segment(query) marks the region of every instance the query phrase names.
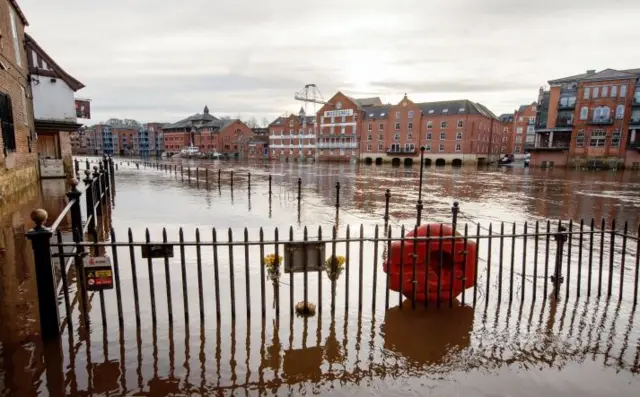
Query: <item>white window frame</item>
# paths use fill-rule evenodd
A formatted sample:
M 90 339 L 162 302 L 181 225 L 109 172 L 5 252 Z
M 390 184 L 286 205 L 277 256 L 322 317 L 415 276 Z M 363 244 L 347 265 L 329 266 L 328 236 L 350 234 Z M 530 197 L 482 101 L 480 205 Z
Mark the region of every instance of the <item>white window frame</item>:
M 446 131 L 441 131 L 439 136 L 439 140 L 446 140 Z
M 613 97 L 617 97 L 617 86 L 615 85 L 614 84 L 611 88 L 610 96 Z
M 457 132 L 456 135 L 456 140 L 460 141 L 460 139 L 461 141 L 463 137 L 463 133 L 461 132 Z
M 463 128 L 464 125 L 464 121 L 462 120 L 458 120 L 457 123 L 457 128 Z
M 378 142 L 378 152 L 383 152 L 384 150 L 384 144 L 380 142 L 379 144 Z
M 595 99 L 599 97 L 600 87 L 596 86 L 597 87 L 593 87 L 592 96 Z
M 447 121 L 441 121 L 440 128 L 447 128 Z
M 615 118 L 619 120 L 623 119 L 624 117 L 625 109 L 624 105 L 620 104 L 616 106 Z
M 368 143 L 367 146 L 367 151 L 370 152 L 372 151 L 372 144 Z
M 626 97 L 627 95 L 627 85 L 625 84 L 620 86 L 620 97 Z
M 426 140 L 432 140 L 432 134 L 431 132 L 427 132 L 426 135 Z
M 428 122 L 427 120 L 426 127 L 428 129 L 432 129 L 433 124 L 431 120 L 429 120 Z
M 585 135 L 584 130 L 579 130 L 576 136 L 576 147 L 579 148 L 583 148 L 585 144 Z
M 400 111 L 396 111 L 395 114 L 395 119 L 400 119 L 401 116 L 401 112 Z
M 379 131 L 383 131 L 384 129 L 384 123 L 379 123 L 379 127 L 378 129 Z
M 426 145 L 425 146 L 425 151 L 427 152 L 431 152 L 431 146 L 432 145 L 428 144 Z
M 384 134 L 378 134 L 378 140 L 380 141 L 384 141 Z
M 523 132 L 523 127 L 517 127 L 516 130 L 516 134 L 522 134 Z
M 583 99 L 589 99 L 590 97 L 590 87 L 586 87 L 584 88 Z
M 405 149 L 404 147 L 405 152 L 410 152 L 415 150 L 415 144 L 411 143 L 405 143 Z
M 603 86 L 602 89 L 602 95 L 603 99 L 604 97 L 608 97 L 609 95 L 608 86 Z
M 409 119 L 413 119 L 414 117 L 414 111 L 408 111 L 408 117 Z
M 600 148 L 604 148 L 606 144 L 606 130 L 604 129 L 594 129 L 593 131 L 592 129 L 589 139 L 589 146 L 591 147 Z
M 393 141 L 395 142 L 399 142 L 400 138 L 400 134 L 399 133 L 395 133 L 393 137 Z
M 589 112 L 589 108 L 587 106 L 583 106 L 580 110 L 580 120 L 586 120 L 588 117 Z
M 411 121 L 409 121 L 407 125 L 407 129 L 410 130 L 412 130 L 413 126 L 413 122 Z
M 622 135 L 619 129 L 615 129 L 612 133 L 610 147 L 613 148 L 619 148 L 620 146 Z
M 461 144 L 457 143 L 456 143 L 455 147 L 455 151 L 458 152 L 462 151 L 461 150 Z
M 524 119 L 523 116 L 519 116 L 518 121 L 519 122 L 523 122 Z
M 368 131 L 372 131 L 373 127 L 372 123 L 369 123 L 368 126 Z
M 439 152 L 444 152 L 445 148 L 445 145 L 443 144 L 439 144 Z
M 367 141 L 371 141 L 373 140 L 373 136 L 372 134 L 368 134 L 367 139 Z
M 400 129 L 400 122 L 396 122 L 394 127 L 395 131 L 399 131 Z

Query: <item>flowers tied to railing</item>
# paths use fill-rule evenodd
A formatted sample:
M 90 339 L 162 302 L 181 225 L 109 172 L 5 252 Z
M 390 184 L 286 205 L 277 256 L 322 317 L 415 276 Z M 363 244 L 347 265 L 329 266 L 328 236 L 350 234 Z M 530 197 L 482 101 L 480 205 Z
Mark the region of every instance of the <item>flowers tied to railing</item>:
M 339 255 L 335 256 L 332 255 L 326 260 L 324 265 L 324 269 L 328 277 L 332 281 L 336 281 L 344 269 L 345 258 Z
M 269 280 L 271 280 L 274 284 L 277 283 L 281 275 L 280 266 L 283 260 L 283 257 L 278 255 L 272 254 L 268 254 L 264 259 L 264 264 L 266 268 L 267 272 L 267 276 Z

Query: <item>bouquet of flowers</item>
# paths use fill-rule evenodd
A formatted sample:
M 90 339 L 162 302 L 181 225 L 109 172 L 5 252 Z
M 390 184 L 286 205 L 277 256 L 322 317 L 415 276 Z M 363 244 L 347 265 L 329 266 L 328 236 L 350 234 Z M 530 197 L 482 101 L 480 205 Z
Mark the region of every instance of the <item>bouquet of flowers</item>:
M 283 257 L 278 255 L 272 254 L 268 254 L 264 259 L 264 263 L 267 270 L 267 276 L 272 282 L 277 282 L 280 277 L 280 264 L 282 263 Z
M 338 279 L 341 273 L 344 269 L 345 258 L 342 256 L 333 256 L 333 255 L 326 260 L 324 265 L 324 269 L 327 274 L 328 278 L 332 281 L 334 281 Z

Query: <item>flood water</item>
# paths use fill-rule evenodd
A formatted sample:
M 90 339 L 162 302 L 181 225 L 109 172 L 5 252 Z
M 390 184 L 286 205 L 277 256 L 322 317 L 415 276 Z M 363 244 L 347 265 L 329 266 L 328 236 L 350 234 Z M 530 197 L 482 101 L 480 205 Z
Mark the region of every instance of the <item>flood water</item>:
M 135 242 L 144 242 L 147 227 L 152 241 L 161 241 L 164 227 L 169 241 L 178 242 L 180 227 L 187 242 L 199 237 L 203 247 L 175 246 L 173 259 L 142 259 L 139 247 L 102 248 L 100 252 L 118 260 L 122 299 L 119 311 L 116 290 L 89 294 L 90 328 L 83 325 L 74 272 L 69 274 L 72 313 L 71 332 L 66 329 L 59 349 L 62 353 L 61 366 L 43 363 L 52 348 L 39 343 L 34 274 L 30 244 L 21 237 L 31 225 L 27 215 L 33 207 L 42 206 L 50 213 L 49 224 L 64 207 L 65 182 L 50 181 L 32 191 L 31 199 L 2 215 L 2 274 L 0 395 L 290 395 L 294 394 L 367 395 L 636 395 L 640 382 L 640 330 L 633 305 L 637 245 L 618 240 L 603 247 L 605 263 L 602 280 L 587 274 L 588 247 L 599 247 L 598 234 L 579 251 L 576 239 L 569 240 L 573 251 L 565 254 L 569 281 L 557 299 L 541 277 L 551 266 L 543 260 L 545 239 L 505 239 L 502 252 L 497 240 L 480 240 L 477 286 L 439 308 L 412 304 L 394 291 L 386 295 L 386 281 L 381 267 L 386 247 L 371 240 L 336 244 L 336 253 L 347 257 L 347 266 L 331 296 L 331 282 L 322 274 L 308 274 L 308 300 L 322 306 L 315 317 L 304 319 L 291 314 L 291 306 L 304 299 L 303 276 L 281 275 L 278 300 L 271 282 L 261 283 L 260 256 L 275 252 L 275 227 L 281 240 L 302 239 L 306 225 L 309 240 L 330 237 L 334 226 L 339 237 L 350 236 L 384 234 L 385 189 L 390 189 L 389 224 L 395 237 L 415 224 L 419 169 L 373 165 L 272 163 L 267 164 L 172 162 L 172 172 L 119 161 L 113 206 L 100 221 L 101 235 L 112 228 L 117 242 L 125 242 L 130 228 Z M 625 221 L 634 235 L 640 221 L 640 176 L 639 172 L 589 173 L 566 170 L 426 168 L 424 173 L 422 222 L 451 222 L 452 202 L 460 202 L 459 227 L 487 234 L 490 222 L 495 232 L 503 221 L 508 232 L 515 221 L 518 232 L 546 219 L 572 220 L 576 229 L 580 219 L 615 221 L 620 229 Z M 213 236 L 219 241 L 243 241 L 245 228 L 249 241 L 258 241 L 261 226 L 267 245 L 212 247 Z M 528 256 L 516 259 L 516 281 L 509 280 L 510 250 Z M 607 279 L 612 279 L 612 299 L 606 299 Z M 336 212 L 336 182 L 340 182 L 339 208 Z M 61 231 L 68 235 L 71 222 L 62 222 Z M 268 174 L 272 175 L 272 192 L 269 196 Z M 301 200 L 297 199 L 299 177 L 301 181 Z M 551 242 L 549 251 L 552 259 L 556 248 Z

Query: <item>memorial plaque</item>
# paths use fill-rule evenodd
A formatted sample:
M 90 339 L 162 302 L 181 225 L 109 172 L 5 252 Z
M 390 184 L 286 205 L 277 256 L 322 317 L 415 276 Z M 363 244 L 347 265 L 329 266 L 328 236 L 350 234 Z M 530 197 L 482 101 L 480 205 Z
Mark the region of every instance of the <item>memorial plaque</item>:
M 325 259 L 325 242 L 290 242 L 284 244 L 285 253 L 284 258 L 284 273 L 293 273 L 305 272 L 305 250 L 306 252 L 306 271 L 310 272 L 314 271 L 322 270 Z

